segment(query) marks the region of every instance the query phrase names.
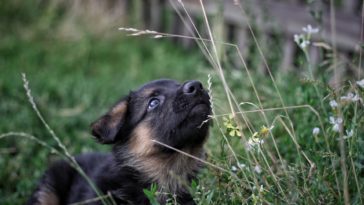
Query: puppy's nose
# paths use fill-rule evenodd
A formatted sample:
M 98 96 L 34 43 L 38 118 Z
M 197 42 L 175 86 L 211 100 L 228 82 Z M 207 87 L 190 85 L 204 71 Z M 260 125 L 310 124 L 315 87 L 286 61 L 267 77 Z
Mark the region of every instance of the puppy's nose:
M 203 88 L 202 84 L 198 81 L 190 81 L 186 82 L 183 86 L 183 93 L 189 95 L 193 95 L 203 90 Z

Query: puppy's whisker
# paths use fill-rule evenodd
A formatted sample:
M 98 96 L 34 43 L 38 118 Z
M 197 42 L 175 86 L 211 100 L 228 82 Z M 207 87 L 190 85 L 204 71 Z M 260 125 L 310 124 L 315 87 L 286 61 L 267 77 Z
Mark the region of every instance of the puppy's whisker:
M 199 126 L 197 126 L 198 129 L 202 128 L 201 127 L 212 119 L 213 119 L 213 116 L 211 115 L 209 115 L 207 119 L 202 122 Z

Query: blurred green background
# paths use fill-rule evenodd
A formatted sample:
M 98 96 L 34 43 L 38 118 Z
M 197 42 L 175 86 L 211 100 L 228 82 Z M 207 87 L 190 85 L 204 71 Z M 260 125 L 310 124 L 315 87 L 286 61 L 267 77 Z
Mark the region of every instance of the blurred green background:
M 89 133 L 89 124 L 108 109 L 116 101 L 131 90 L 148 81 L 159 78 L 172 78 L 181 81 L 192 79 L 206 80 L 207 76 L 204 72 L 206 65 L 201 55 L 197 50 L 187 51 L 178 47 L 171 41 L 163 39 L 152 39 L 148 37 L 126 37 L 125 33 L 119 32 L 118 27 L 126 24 L 125 19 L 120 18 L 116 20 L 104 13 L 104 17 L 95 15 L 91 18 L 85 13 L 75 11 L 58 1 L 53 2 L 12 0 L 0 2 L 0 133 L 12 131 L 20 131 L 30 133 L 53 146 L 56 144 L 38 119 L 28 102 L 22 83 L 21 73 L 26 73 L 35 101 L 45 118 L 72 154 L 96 150 L 108 150 L 109 146 L 102 146 L 97 144 Z M 22 204 L 29 195 L 35 184 L 46 168 L 53 156 L 49 150 L 27 139 L 18 137 L 0 138 L 0 204 Z

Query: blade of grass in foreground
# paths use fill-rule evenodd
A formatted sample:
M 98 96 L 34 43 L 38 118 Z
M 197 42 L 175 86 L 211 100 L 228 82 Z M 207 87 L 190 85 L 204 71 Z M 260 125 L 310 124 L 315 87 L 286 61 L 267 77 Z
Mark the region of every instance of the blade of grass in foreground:
M 62 143 L 60 139 L 51 128 L 46 121 L 42 115 L 37 107 L 37 106 L 31 93 L 31 90 L 29 86 L 29 82 L 26 77 L 25 73 L 22 73 L 23 84 L 28 100 L 32 106 L 32 108 L 35 112 L 37 116 L 45 127 L 52 137 L 56 142 L 58 146 L 62 150 L 64 158 L 69 163 L 74 167 L 77 171 L 87 182 L 95 192 L 100 198 L 101 202 L 105 205 L 114 204 L 104 198 L 103 198 L 101 193 L 92 181 L 86 174 L 75 159 L 68 151 L 64 144 Z

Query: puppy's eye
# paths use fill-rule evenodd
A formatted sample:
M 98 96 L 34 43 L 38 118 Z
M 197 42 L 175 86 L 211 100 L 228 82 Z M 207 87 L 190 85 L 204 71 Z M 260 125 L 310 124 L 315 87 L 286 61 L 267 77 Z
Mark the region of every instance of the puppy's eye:
M 160 102 L 160 100 L 156 98 L 154 98 L 150 100 L 148 106 L 148 111 L 153 109 L 159 106 Z

